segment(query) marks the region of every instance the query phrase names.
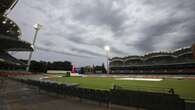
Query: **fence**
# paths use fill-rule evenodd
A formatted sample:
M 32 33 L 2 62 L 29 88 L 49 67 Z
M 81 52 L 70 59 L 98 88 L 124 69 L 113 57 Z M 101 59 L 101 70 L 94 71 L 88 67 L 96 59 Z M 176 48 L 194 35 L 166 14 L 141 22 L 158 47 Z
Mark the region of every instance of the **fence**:
M 179 98 L 179 96 L 174 94 L 156 93 L 149 92 L 135 91 L 124 90 L 120 89 L 102 90 L 98 90 L 86 88 L 82 88 L 75 84 L 74 85 L 60 84 L 59 84 L 55 82 L 51 82 L 35 80 L 17 79 L 13 78 L 16 80 L 29 85 L 38 87 L 40 90 L 44 90 L 48 92 L 51 92 L 67 96 L 79 97 L 81 99 L 86 99 L 96 101 L 100 103 L 106 103 L 109 107 L 109 104 L 114 104 L 133 107 L 142 108 L 149 110 L 185 110 L 185 104 L 184 100 Z

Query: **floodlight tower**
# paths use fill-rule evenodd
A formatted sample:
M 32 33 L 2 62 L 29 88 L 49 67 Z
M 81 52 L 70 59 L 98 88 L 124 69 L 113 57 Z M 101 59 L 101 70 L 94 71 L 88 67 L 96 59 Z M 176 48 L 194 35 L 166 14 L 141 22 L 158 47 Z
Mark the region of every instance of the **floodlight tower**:
M 106 52 L 107 64 L 107 74 L 109 74 L 110 73 L 109 68 L 109 56 L 110 48 L 107 44 L 104 48 L 104 49 Z
M 38 24 L 34 24 L 33 27 L 35 30 L 35 32 L 33 42 L 31 45 L 34 49 L 35 45 L 35 44 L 37 36 L 39 30 L 41 29 L 42 25 Z M 29 71 L 31 62 L 31 58 L 32 58 L 33 51 L 31 51 L 29 55 L 27 66 L 26 71 Z

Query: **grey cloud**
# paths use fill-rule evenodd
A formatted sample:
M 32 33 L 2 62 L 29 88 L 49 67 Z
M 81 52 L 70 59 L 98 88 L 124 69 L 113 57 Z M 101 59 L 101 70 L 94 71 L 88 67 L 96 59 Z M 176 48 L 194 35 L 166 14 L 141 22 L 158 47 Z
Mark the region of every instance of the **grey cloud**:
M 105 45 L 109 45 L 109 43 L 103 39 L 99 38 L 95 38 L 94 40 L 89 43 L 89 44 L 94 45 L 100 48 L 104 48 Z M 114 47 L 111 47 L 111 48 L 112 53 L 121 54 L 127 54 L 127 52 L 125 52 Z
M 82 1 L 74 0 L 25 0 L 21 0 L 12 13 L 11 13 L 10 17 L 18 23 L 22 30 L 25 39 L 31 41 L 29 36 L 33 36 L 34 32 L 30 33 L 33 30 L 28 28 L 37 20 L 34 19 L 40 18 L 44 23 L 43 29 L 41 30 L 37 45 L 41 45 L 49 48 L 38 47 L 38 50 L 44 51 L 41 54 L 48 54 L 48 52 L 57 53 L 62 56 L 67 55 L 70 57 L 77 57 L 80 62 L 85 62 L 84 58 L 88 58 L 90 57 L 103 59 L 104 50 L 103 49 L 104 45 L 111 45 L 111 52 L 118 55 L 125 56 L 131 53 L 136 55 L 140 52 L 154 51 L 159 49 L 157 47 L 173 49 L 191 45 L 191 43 L 195 41 L 195 0 L 143 0 L 139 1 L 119 0 L 86 0 Z M 67 48 L 68 52 L 57 50 L 52 50 L 56 47 L 62 48 Z M 94 60 L 90 63 L 95 63 L 101 61 Z M 173 36 L 169 33 L 175 33 Z
M 36 45 L 36 49 L 43 51 L 50 52 L 52 52 L 64 55 L 68 55 L 76 57 L 80 57 L 91 58 L 90 56 L 86 56 L 74 54 L 62 51 L 55 50 L 53 49 L 45 48 L 37 46 Z
M 88 43 L 88 44 L 98 46 L 96 47 L 103 48 L 107 43 L 104 39 L 100 38 L 95 38 L 89 42 Z
M 89 6 L 87 6 L 80 4 L 76 4 L 76 9 L 79 9 L 75 15 L 74 14 L 73 18 L 81 22 L 88 23 L 86 24 L 100 25 L 98 26 L 104 25 L 108 26 L 114 33 L 120 30 L 121 25 L 128 19 L 128 16 L 122 13 L 121 14 L 121 10 L 125 7 L 121 7 L 118 9 L 113 9 L 113 1 L 111 1 L 108 3 L 102 0 L 95 0 L 93 5 Z
M 125 52 L 116 48 L 113 48 L 112 46 L 111 51 L 113 52 L 120 55 L 126 55 L 130 52 Z
M 185 39 L 178 42 L 176 43 L 178 44 L 174 45 L 174 48 L 181 48 L 187 46 L 191 46 L 194 42 L 195 44 L 195 33 L 191 34 L 189 34 L 189 35 L 185 37 Z
M 195 20 L 188 22 L 183 26 L 184 31 L 186 34 L 184 39 L 182 39 L 178 42 L 177 43 L 175 46 L 175 48 L 180 48 L 184 46 L 189 46 L 195 42 Z
M 149 26 L 146 27 L 143 31 L 143 32 L 145 35 L 145 36 L 149 37 L 153 39 L 153 38 L 161 36 L 161 35 L 176 31 L 177 30 L 175 30 L 177 26 L 184 22 L 184 19 L 166 19 L 162 21 L 160 21 L 157 23 L 153 25 Z
M 54 46 L 56 45 L 52 42 L 47 40 L 48 41 L 42 41 L 45 46 L 50 47 Z
M 66 38 L 71 41 L 76 43 L 85 44 L 85 40 L 80 37 L 71 36 L 71 37 Z
M 84 49 L 73 48 L 70 50 L 75 51 L 79 53 L 82 53 L 87 54 L 93 56 L 104 56 L 101 54 L 97 53 Z
M 65 32 L 57 32 L 59 33 L 53 32 L 54 33 L 50 32 L 46 32 L 48 33 L 45 33 L 45 35 L 50 36 L 55 36 L 62 37 L 66 40 L 72 41 L 73 42 L 77 44 L 86 44 L 85 39 L 84 39 L 78 35 L 81 34 L 79 32 L 77 33 L 78 32 L 68 34 Z
M 178 26 L 186 22 L 189 19 L 180 18 L 176 18 L 172 19 L 172 18 L 170 19 L 166 19 L 162 21 L 159 21 L 158 23 L 151 25 L 148 26 L 143 29 L 142 34 L 143 32 L 145 37 L 142 39 L 140 39 L 140 41 L 137 45 L 138 48 L 146 52 L 147 51 L 154 51 L 155 49 L 155 45 L 160 42 L 156 42 L 159 41 L 161 41 L 159 40 L 164 38 L 167 39 L 167 43 L 168 42 L 170 38 L 166 35 L 173 32 L 178 32 L 182 30 L 178 30 Z M 175 47 L 179 47 L 175 45 L 181 45 L 179 44 L 175 44 L 174 43 Z M 195 32 L 189 32 L 189 34 L 193 33 Z M 161 43 L 163 43 L 162 41 Z M 170 48 L 172 48 L 171 46 Z M 179 36 L 178 37 L 179 39 Z

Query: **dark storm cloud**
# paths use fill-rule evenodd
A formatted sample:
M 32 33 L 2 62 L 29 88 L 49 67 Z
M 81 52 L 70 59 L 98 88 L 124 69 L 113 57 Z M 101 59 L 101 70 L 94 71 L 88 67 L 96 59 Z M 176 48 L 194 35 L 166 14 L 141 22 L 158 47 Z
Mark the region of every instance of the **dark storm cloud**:
M 185 34 L 186 32 L 185 38 L 181 40 L 179 42 L 178 41 L 176 46 L 175 44 L 175 48 L 179 48 L 184 46 L 188 46 L 189 44 L 193 44 L 195 41 L 195 21 L 193 18 L 192 22 L 190 19 L 183 27 Z M 194 17 L 195 19 L 195 14 Z
M 44 51 L 43 53 L 48 54 L 47 51 L 59 54 L 61 54 L 62 59 L 64 54 L 70 56 L 71 60 L 77 62 L 84 62 L 88 57 L 104 58 L 105 51 L 103 49 L 105 45 L 109 45 L 111 48 L 111 54 L 114 56 L 126 56 L 130 54 L 136 55 L 137 54 L 142 54 L 145 52 L 180 48 L 184 46 L 190 46 L 195 40 L 195 0 L 138 0 L 140 1 L 132 0 L 82 0 L 84 1 L 76 0 L 21 0 L 16 6 L 9 16 L 18 23 L 21 28 L 25 40 L 32 41 L 32 38 L 28 36 L 33 36 L 32 24 L 40 23 L 44 26 L 39 33 L 37 44 L 39 50 Z M 100 62 L 99 59 L 89 62 L 92 63 Z M 75 61 L 75 57 L 79 58 Z
M 137 48 L 143 51 L 152 51 L 156 50 L 155 46 L 159 43 L 165 43 L 162 41 L 163 42 L 158 42 L 162 39 L 166 39 L 166 43 L 167 42 L 171 41 L 172 37 L 167 35 L 170 33 L 174 33 L 172 32 L 179 33 L 183 33 L 183 36 L 182 36 L 178 34 L 175 40 L 169 48 L 171 49 L 180 48 L 184 46 L 188 46 L 195 42 L 195 36 L 194 38 L 195 32 L 195 28 L 194 24 L 195 20 L 194 21 L 195 15 L 195 2 L 194 0 L 190 0 L 184 1 L 185 0 L 177 1 L 171 0 L 166 2 L 160 3 L 162 2 L 150 0 L 146 2 L 144 2 L 148 5 L 152 5 L 157 7 L 155 7 L 156 9 L 160 8 L 169 9 L 166 11 L 166 15 L 168 13 L 169 16 L 165 19 L 159 20 L 159 22 L 153 24 L 153 22 L 151 19 L 151 23 L 146 24 L 149 26 L 145 26 L 142 32 L 144 37 L 141 39 L 140 40 L 136 45 Z M 174 4 L 172 7 L 168 4 Z M 182 28 L 177 28 L 180 26 L 182 26 Z
M 119 30 L 121 26 L 128 18 L 129 17 L 120 11 L 125 7 L 121 7 L 117 9 L 114 9 L 113 6 L 115 1 L 106 2 L 103 0 L 95 0 L 94 2 L 93 0 L 93 5 L 89 6 L 91 5 L 85 6 L 87 5 L 80 3 L 82 4 L 75 4 L 74 6 L 78 9 L 73 17 L 73 18 L 77 20 L 88 24 L 99 25 L 105 25 L 109 27 L 114 32 L 120 31 Z
M 185 37 L 185 39 L 178 42 L 177 43 L 174 47 L 175 48 L 179 48 L 187 46 L 192 46 L 191 45 L 191 44 L 195 43 L 195 33 L 191 34 L 190 36 L 190 34 Z M 190 44 L 190 45 L 189 45 L 189 44 Z
M 103 47 L 101 46 L 105 46 L 107 43 L 104 39 L 100 38 L 95 38 L 90 42 L 88 43 L 90 44 L 94 44 L 101 48 Z
M 85 44 L 85 40 L 79 37 L 72 36 L 70 37 L 66 38 L 73 42 L 78 43 Z
M 165 20 L 158 22 L 155 24 L 150 25 L 144 28 L 142 32 L 143 34 L 144 32 L 144 38 L 140 39 L 140 42 L 137 44 L 138 48 L 144 51 L 152 51 L 156 49 L 154 47 L 156 43 L 159 43 L 155 41 L 157 41 L 163 37 L 164 37 L 168 40 L 169 40 L 168 36 L 166 36 L 167 33 L 171 33 L 172 32 L 177 31 L 177 27 L 182 24 L 185 20 L 186 19 L 165 19 Z
M 122 51 L 116 48 L 113 48 L 112 46 L 111 51 L 120 55 L 122 55 L 129 54 L 129 52 Z
M 44 43 L 42 44 L 48 47 L 51 47 L 55 45 L 53 42 L 49 41 L 41 41 Z
M 70 50 L 75 51 L 79 53 L 83 53 L 93 56 L 104 56 L 104 55 L 96 53 L 97 52 L 94 52 L 84 49 L 73 48 Z
M 79 55 L 66 52 L 56 50 L 47 48 L 39 47 L 37 45 L 36 49 L 43 51 L 49 52 L 53 52 L 58 54 L 67 55 L 78 57 L 81 57 L 92 58 L 88 56 Z
M 143 34 L 144 32 L 147 39 L 148 38 L 150 37 L 150 41 L 152 39 L 155 39 L 155 37 L 159 37 L 158 38 L 163 35 L 167 33 L 169 33 L 175 31 L 176 31 L 176 27 L 185 21 L 183 20 L 185 19 L 166 19 L 164 20 L 159 22 L 153 25 L 149 26 L 148 26 L 143 30 Z

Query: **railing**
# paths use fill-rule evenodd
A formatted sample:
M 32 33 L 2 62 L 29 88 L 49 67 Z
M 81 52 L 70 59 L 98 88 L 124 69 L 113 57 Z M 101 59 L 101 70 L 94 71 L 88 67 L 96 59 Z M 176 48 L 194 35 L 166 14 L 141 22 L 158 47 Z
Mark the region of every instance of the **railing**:
M 86 88 L 82 88 L 77 85 L 72 86 L 65 84 L 59 84 L 56 82 L 49 82 L 37 80 L 23 79 L 17 79 L 15 78 L 13 79 L 29 85 L 31 86 L 35 86 L 42 90 L 68 96 L 78 97 L 81 99 L 86 99 L 96 101 L 100 103 L 105 103 L 109 106 L 110 104 L 114 104 L 133 107 L 142 108 L 149 110 L 185 110 L 185 103 L 183 99 L 179 98 L 179 96 L 174 94 L 157 93 L 138 91 L 132 91 L 120 89 L 102 90 L 98 90 Z

